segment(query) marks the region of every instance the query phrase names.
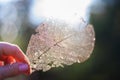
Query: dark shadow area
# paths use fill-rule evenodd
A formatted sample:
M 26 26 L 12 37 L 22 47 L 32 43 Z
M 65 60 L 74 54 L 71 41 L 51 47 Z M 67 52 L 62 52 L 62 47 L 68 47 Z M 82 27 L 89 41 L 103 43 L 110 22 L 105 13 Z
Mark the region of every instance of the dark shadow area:
M 55 76 L 56 77 L 58 77 L 54 74 L 49 73 L 45 73 L 41 71 L 36 71 L 34 72 L 30 75 L 28 80 L 56 80 Z

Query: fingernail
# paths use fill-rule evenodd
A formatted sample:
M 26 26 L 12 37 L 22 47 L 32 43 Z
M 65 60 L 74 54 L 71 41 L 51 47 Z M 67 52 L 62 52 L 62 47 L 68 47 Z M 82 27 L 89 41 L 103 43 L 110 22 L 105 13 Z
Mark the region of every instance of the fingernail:
M 28 66 L 27 64 L 20 64 L 19 67 L 19 71 L 22 72 L 27 71 L 29 67 Z

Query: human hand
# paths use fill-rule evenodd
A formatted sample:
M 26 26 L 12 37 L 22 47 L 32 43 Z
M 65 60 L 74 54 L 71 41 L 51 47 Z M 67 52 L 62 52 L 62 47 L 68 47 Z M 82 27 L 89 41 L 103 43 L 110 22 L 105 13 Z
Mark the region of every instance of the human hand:
M 28 59 L 19 47 L 13 44 L 12 44 L 5 42 L 0 42 L 0 80 L 5 78 L 10 77 L 21 74 L 25 74 L 24 73 L 28 75 L 30 74 L 30 65 L 29 67 L 30 64 Z

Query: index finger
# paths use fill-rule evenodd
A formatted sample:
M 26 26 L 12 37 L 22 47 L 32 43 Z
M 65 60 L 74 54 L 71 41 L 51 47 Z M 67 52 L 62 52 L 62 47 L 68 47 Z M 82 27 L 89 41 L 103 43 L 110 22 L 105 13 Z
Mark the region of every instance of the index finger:
M 5 42 L 0 42 L 0 56 L 12 56 L 17 60 L 21 62 L 24 62 L 29 64 L 29 60 L 28 59 L 19 47 L 16 45 Z

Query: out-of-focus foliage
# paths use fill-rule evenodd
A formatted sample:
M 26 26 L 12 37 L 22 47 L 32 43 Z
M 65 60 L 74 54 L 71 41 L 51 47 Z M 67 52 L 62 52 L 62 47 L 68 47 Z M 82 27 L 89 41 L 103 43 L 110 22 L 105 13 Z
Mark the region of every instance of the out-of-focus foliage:
M 75 64 L 71 66 L 67 66 L 64 68 L 58 68 L 52 69 L 49 71 L 43 73 L 42 71 L 36 72 L 30 76 L 34 77 L 33 80 L 78 80 L 118 80 L 120 72 L 119 67 L 120 69 L 120 53 L 119 49 L 120 43 L 120 4 L 119 0 L 101 0 L 101 2 L 97 2 L 99 1 L 97 0 L 96 1 L 92 3 L 95 5 L 91 7 L 90 22 L 90 23 L 94 25 L 96 35 L 96 39 L 95 48 L 93 52 L 91 57 L 86 61 L 80 64 Z M 0 3 L 0 40 L 3 41 L 8 41 L 15 44 L 19 45 L 21 49 L 25 52 L 26 52 L 27 47 L 31 34 L 34 33 L 34 28 L 38 26 L 38 23 L 37 25 L 33 25 L 30 21 L 29 14 L 31 5 L 33 0 L 18 0 L 18 2 L 12 2 L 12 4 L 11 5 L 5 4 L 4 5 Z M 5 10 L 9 8 L 11 9 L 9 10 Z M 6 24 L 10 24 L 8 25 L 6 27 Z M 12 37 L 9 36 L 13 35 L 12 36 Z M 15 13 L 17 14 L 12 14 Z M 14 1 L 16 0 L 12 0 Z

